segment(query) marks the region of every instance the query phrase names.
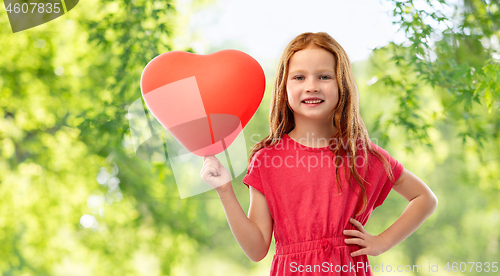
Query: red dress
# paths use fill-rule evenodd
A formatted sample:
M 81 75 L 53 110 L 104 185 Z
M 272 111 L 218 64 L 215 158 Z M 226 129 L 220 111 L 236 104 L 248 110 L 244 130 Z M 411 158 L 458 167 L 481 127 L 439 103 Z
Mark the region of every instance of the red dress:
M 335 164 L 332 160 L 332 152 L 329 147 L 311 148 L 298 143 L 285 134 L 282 140 L 272 147 L 261 149 L 253 156 L 242 182 L 255 188 L 265 195 L 274 224 L 273 229 L 276 246 L 276 253 L 273 258 L 270 275 L 372 275 L 366 254 L 352 258 L 349 254 L 362 248 L 357 245 L 346 245 L 343 239 L 351 237 L 343 235 L 344 229 L 357 229 L 348 220 L 352 217 L 365 225 L 373 209 L 382 204 L 394 185 L 389 179 L 381 161 L 368 151 L 367 161 L 363 158 L 356 159 L 356 167 L 362 178 L 368 181 L 369 185 L 365 184 L 367 195 L 367 208 L 361 215 L 355 216 L 359 209 L 357 193 L 361 195 L 360 188 L 355 179 L 351 178 L 351 185 L 356 190 L 356 194 L 346 180 L 345 166 L 350 166 L 347 162 L 339 167 L 339 174 L 343 192 L 339 192 L 335 175 Z M 371 142 L 372 147 L 388 159 L 395 181 L 399 178 L 403 170 L 403 165 L 393 158 L 384 150 Z

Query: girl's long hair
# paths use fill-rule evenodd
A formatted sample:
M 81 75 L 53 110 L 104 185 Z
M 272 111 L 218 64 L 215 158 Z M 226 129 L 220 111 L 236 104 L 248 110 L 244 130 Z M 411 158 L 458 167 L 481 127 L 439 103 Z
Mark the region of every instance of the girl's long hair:
M 339 90 L 339 102 L 333 113 L 333 123 L 337 130 L 330 140 L 329 145 L 332 150 L 336 166 L 336 176 L 338 188 L 342 191 L 339 175 L 340 162 L 345 158 L 349 158 L 350 169 L 346 174 L 350 187 L 355 191 L 351 184 L 351 175 L 355 178 L 361 189 L 362 195 L 362 206 L 359 215 L 366 209 L 367 201 L 365 181 L 354 167 L 356 158 L 359 154 L 358 149 L 362 149 L 363 156 L 367 161 L 367 151 L 369 151 L 382 161 L 386 172 L 390 179 L 394 182 L 389 163 L 386 158 L 371 146 L 368 133 L 359 112 L 359 105 L 357 88 L 351 68 L 351 64 L 345 51 L 331 36 L 324 32 L 312 33 L 308 32 L 301 34 L 292 40 L 286 47 L 280 59 L 273 88 L 269 119 L 269 135 L 260 142 L 254 145 L 250 152 L 249 162 L 257 151 L 265 147 L 270 147 L 278 143 L 282 138 L 284 134 L 288 134 L 295 126 L 294 115 L 288 103 L 287 90 L 286 91 L 289 62 L 294 53 L 313 45 L 320 47 L 332 53 L 335 59 L 335 72 Z

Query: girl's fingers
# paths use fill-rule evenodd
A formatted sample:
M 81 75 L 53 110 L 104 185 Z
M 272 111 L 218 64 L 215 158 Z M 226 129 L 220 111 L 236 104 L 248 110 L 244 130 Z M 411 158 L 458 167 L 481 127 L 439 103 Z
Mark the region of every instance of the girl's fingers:
M 203 175 L 203 172 L 208 171 L 206 170 L 213 171 L 215 168 L 214 167 L 208 164 L 207 164 L 203 166 L 201 172 Z
M 360 231 L 356 230 L 344 230 L 343 233 L 345 235 L 357 237 L 361 238 L 363 235 Z
M 211 174 L 213 176 L 218 176 L 217 170 L 213 166 L 207 165 L 202 168 L 202 170 L 201 174 L 204 175 L 209 176 Z
M 204 164 L 208 163 L 213 162 L 213 158 L 212 160 L 211 156 L 205 156 L 204 159 Z
M 219 160 L 217 159 L 213 160 L 213 158 L 208 157 L 204 157 L 206 158 L 204 161 L 203 166 L 212 166 L 216 168 L 218 168 L 221 164 Z
M 351 239 L 345 239 L 345 243 L 348 244 L 354 244 L 365 247 L 366 245 L 365 246 L 365 241 L 363 239 L 357 238 L 353 238 Z
M 204 161 L 210 160 L 215 162 L 219 161 L 214 155 L 210 155 L 208 156 L 204 156 Z
M 366 248 L 362 248 L 364 249 L 361 249 L 351 253 L 351 255 L 350 253 L 351 257 L 354 257 L 362 255 L 366 255 L 368 254 L 368 250 Z
M 361 223 L 353 218 L 351 218 L 350 221 L 352 224 L 356 226 L 356 228 L 357 228 L 363 233 L 365 233 L 365 231 Z
M 207 168 L 205 167 L 203 167 L 200 173 L 200 175 L 203 177 L 201 178 L 205 178 L 207 174 Z

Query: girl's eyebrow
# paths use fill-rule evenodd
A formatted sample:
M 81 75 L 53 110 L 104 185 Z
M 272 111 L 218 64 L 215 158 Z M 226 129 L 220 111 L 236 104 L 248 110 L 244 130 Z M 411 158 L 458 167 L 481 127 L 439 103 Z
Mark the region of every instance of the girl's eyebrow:
M 316 71 L 320 72 L 334 72 L 334 70 L 330 69 L 323 69 L 319 70 Z
M 329 72 L 334 73 L 334 70 L 330 69 L 319 69 L 321 70 L 316 70 L 316 72 Z M 289 75 L 300 73 L 304 73 L 307 71 L 303 70 L 294 70 L 296 71 L 289 72 Z
M 296 71 L 289 72 L 289 76 L 290 75 L 298 73 L 303 73 L 306 71 L 302 70 L 294 70 Z

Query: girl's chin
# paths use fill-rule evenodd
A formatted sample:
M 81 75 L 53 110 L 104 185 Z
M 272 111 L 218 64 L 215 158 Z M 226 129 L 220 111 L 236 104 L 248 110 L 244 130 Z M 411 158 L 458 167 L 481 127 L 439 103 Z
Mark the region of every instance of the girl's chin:
M 294 118 L 297 119 L 305 120 L 318 121 L 328 120 L 330 118 L 329 114 L 323 113 L 319 114 L 319 113 L 314 114 L 310 113 L 302 113 L 298 114 L 294 112 Z

